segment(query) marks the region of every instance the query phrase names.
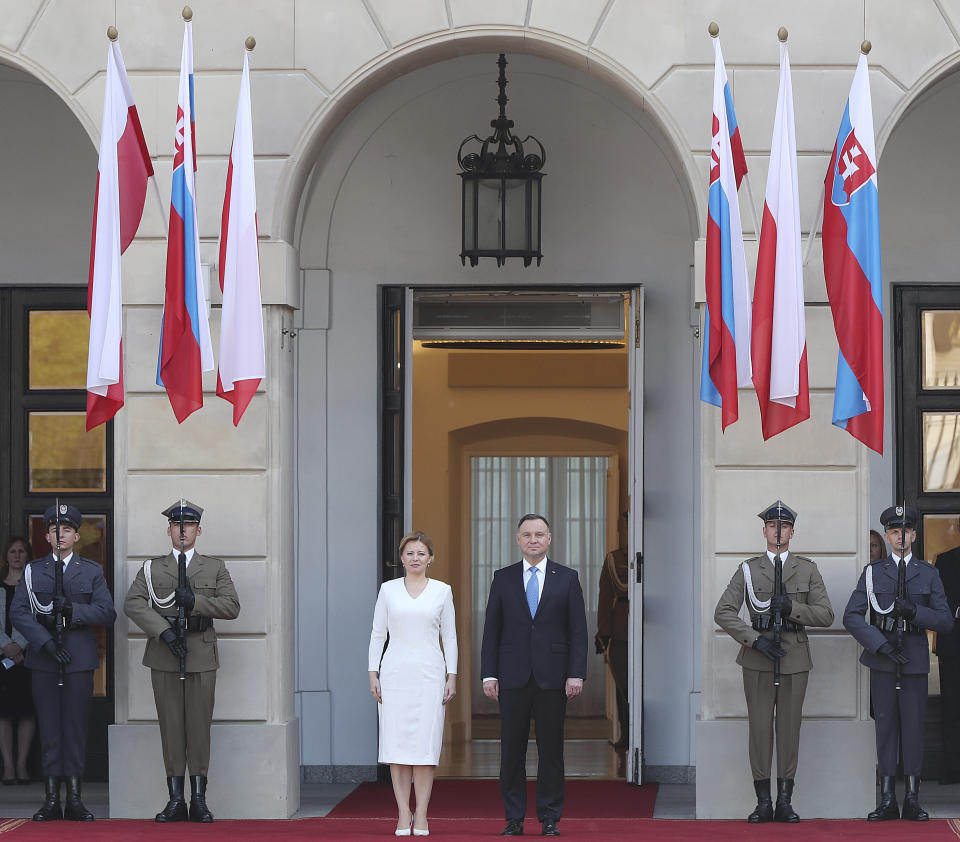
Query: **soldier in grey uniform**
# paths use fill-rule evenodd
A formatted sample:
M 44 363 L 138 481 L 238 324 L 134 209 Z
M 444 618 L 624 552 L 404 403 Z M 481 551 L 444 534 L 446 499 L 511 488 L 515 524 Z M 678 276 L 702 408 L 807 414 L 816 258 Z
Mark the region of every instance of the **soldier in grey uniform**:
M 919 804 L 918 792 L 923 756 L 923 731 L 930 660 L 926 629 L 949 633 L 953 627 L 953 620 L 938 572 L 930 563 L 912 556 L 911 547 L 916 535 L 917 512 L 910 507 L 896 506 L 885 510 L 879 519 L 886 531 L 885 536 L 893 551 L 889 556 L 866 566 L 847 604 L 843 620 L 845 627 L 864 648 L 859 661 L 870 669 L 870 688 L 876 731 L 878 770 L 881 786 L 881 799 L 878 808 L 867 816 L 871 822 L 901 818 L 895 788 L 899 749 L 902 753 L 905 790 L 902 818 L 925 822 L 929 817 Z M 906 565 L 906 594 L 898 599 L 898 570 L 900 562 Z M 895 629 L 898 618 L 905 620 L 906 628 L 899 636 Z M 898 663 L 901 671 L 901 690 L 896 689 Z
M 81 784 L 85 761 L 89 701 L 93 693 L 93 678 L 99 659 L 93 626 L 110 626 L 116 620 L 116 612 L 99 563 L 79 556 L 73 549 L 80 539 L 81 512 L 72 505 L 63 504 L 45 510 L 44 519 L 53 553 L 29 563 L 19 583 L 11 607 L 12 623 L 28 641 L 25 664 L 31 671 L 32 689 L 41 747 L 41 758 L 46 790 L 44 803 L 32 818 L 37 822 L 64 818 L 76 821 L 92 821 L 94 817 L 81 800 Z M 55 598 L 55 573 L 59 521 L 59 549 L 63 567 L 63 597 Z M 62 645 L 57 646 L 55 619 L 58 610 L 63 616 Z M 66 806 L 61 806 L 60 785 L 65 779 L 67 783 Z M 64 666 L 63 687 L 58 684 L 59 667 Z
M 749 724 L 749 756 L 758 804 L 747 820 L 751 823 L 775 821 L 793 823 L 800 821 L 791 803 L 797 766 L 803 700 L 812 663 L 805 626 L 828 627 L 835 617 L 820 573 L 814 561 L 788 552 L 794 532 L 796 513 L 778 500 L 760 512 L 767 553 L 748 559 L 738 568 L 716 606 L 714 621 L 742 646 L 736 661 L 742 669 Z M 775 810 L 771 796 L 771 772 L 774 732 L 776 736 L 778 793 Z M 774 594 L 776 556 L 779 549 L 782 566 L 782 592 Z M 782 626 L 779 646 L 775 643 L 774 612 L 780 611 Z M 739 615 L 745 602 L 750 616 L 749 624 Z M 780 684 L 775 686 L 774 667 L 779 658 Z
M 214 619 L 235 619 L 241 607 L 230 575 L 222 559 L 196 553 L 195 543 L 202 530 L 200 524 L 203 509 L 188 501 L 179 501 L 162 512 L 168 520 L 167 533 L 172 542 L 172 552 L 145 562 L 127 593 L 123 611 L 148 637 L 142 664 L 150 668 L 160 730 L 169 797 L 166 807 L 154 817 L 157 822 L 214 821 L 205 801 L 210 751 L 210 731 L 214 705 L 216 677 L 219 664 Z M 178 560 L 181 550 L 181 515 L 183 527 L 183 551 L 187 567 L 187 586 L 178 588 Z M 183 640 L 175 630 L 179 606 L 184 607 L 188 624 Z M 184 796 L 185 768 L 190 770 L 191 800 L 188 812 Z M 185 680 L 179 680 L 180 654 L 185 654 Z

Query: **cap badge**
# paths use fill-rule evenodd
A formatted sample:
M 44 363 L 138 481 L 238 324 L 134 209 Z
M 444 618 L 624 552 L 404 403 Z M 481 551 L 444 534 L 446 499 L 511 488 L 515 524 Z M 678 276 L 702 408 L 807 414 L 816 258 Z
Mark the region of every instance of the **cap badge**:
M 63 504 L 61 504 L 59 508 L 60 515 L 61 514 L 66 514 L 68 509 L 67 505 Z
M 897 506 L 895 510 L 897 516 L 903 516 L 904 512 L 904 510 L 903 506 Z

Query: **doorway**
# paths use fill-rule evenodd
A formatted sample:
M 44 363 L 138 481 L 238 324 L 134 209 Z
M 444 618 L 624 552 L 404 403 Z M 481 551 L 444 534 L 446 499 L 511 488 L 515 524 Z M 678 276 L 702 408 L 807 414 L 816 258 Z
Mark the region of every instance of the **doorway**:
M 404 314 L 391 317 L 391 325 L 406 324 L 405 350 L 389 370 L 407 372 L 402 385 L 392 380 L 405 405 L 403 432 L 389 437 L 393 444 L 403 440 L 403 457 L 383 469 L 383 475 L 403 476 L 404 504 L 388 507 L 403 514 L 406 528 L 422 529 L 433 536 L 437 551 L 434 574 L 453 586 L 460 646 L 459 695 L 447 713 L 446 743 L 439 774 L 474 777 L 498 774 L 499 719 L 481 692 L 475 667 L 487 590 L 494 569 L 517 561 L 513 535 L 517 517 L 525 511 L 543 511 L 550 519 L 554 536 L 551 557 L 578 570 L 585 596 L 589 625 L 588 694 L 567 712 L 567 775 L 630 778 L 639 784 L 641 729 L 638 703 L 629 752 L 612 748 L 621 736 L 615 685 L 602 653 L 594 653 L 599 581 L 606 554 L 619 547 L 618 514 L 629 511 L 635 527 L 623 552 L 632 560 L 640 548 L 640 505 L 631 511 L 632 463 L 639 469 L 642 446 L 631 447 L 631 428 L 641 434 L 641 400 L 631 398 L 643 374 L 636 362 L 637 314 L 643 315 L 639 291 L 602 289 L 462 290 L 406 290 Z M 641 698 L 641 640 L 638 608 L 635 636 L 630 645 L 637 699 Z M 384 435 L 382 459 L 388 460 L 393 449 Z M 637 758 L 634 778 L 627 760 Z M 395 344 L 382 339 L 381 351 Z M 397 299 L 385 289 L 384 301 Z
M 8 455 L 0 469 L 0 530 L 4 543 L 12 534 L 28 538 L 34 559 L 49 553 L 42 514 L 59 497 L 77 506 L 83 514 L 78 553 L 103 565 L 107 585 L 113 593 L 113 426 L 112 421 L 87 433 L 85 424 L 88 324 L 85 288 L 31 287 L 23 288 L 0 288 L 0 357 L 10 362 L 0 370 L 0 438 Z M 107 781 L 107 726 L 113 722 L 113 628 L 96 629 L 100 665 L 94 675 L 94 696 L 91 702 L 85 777 L 94 781 Z

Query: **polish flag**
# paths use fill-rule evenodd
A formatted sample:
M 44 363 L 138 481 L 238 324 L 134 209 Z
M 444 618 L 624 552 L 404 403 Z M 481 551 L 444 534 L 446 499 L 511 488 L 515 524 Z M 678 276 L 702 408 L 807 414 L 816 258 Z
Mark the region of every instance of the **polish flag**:
M 249 76 L 249 51 L 245 51 L 233 141 L 227 175 L 222 217 L 219 257 L 219 280 L 223 298 L 221 326 L 217 394 L 233 404 L 233 422 L 236 427 L 265 374 L 264 340 L 261 304 L 253 140 Z
M 86 427 L 88 431 L 112 419 L 124 403 L 122 337 L 122 303 L 121 256 L 135 236 L 142 218 L 148 181 L 154 174 L 118 41 L 112 40 L 108 48 L 104 100 L 93 223 L 88 285 L 88 308 L 90 327 L 88 350 Z
M 752 343 L 753 380 L 760 407 L 763 437 L 766 440 L 810 417 L 809 402 L 797 164 L 794 114 L 790 67 L 786 43 L 780 43 L 780 80 L 766 191 L 753 302 Z
M 209 331 L 208 306 L 202 284 L 195 187 L 196 153 L 194 126 L 194 89 L 192 23 L 185 20 L 179 87 L 168 240 L 165 295 L 156 385 L 164 387 L 179 424 L 203 405 L 201 372 L 214 370 L 213 350 Z

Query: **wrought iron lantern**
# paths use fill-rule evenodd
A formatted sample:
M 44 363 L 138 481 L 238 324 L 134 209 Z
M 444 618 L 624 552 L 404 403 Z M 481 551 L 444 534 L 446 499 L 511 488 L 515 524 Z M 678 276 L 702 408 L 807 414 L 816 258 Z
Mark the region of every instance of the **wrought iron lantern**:
M 480 257 L 495 257 L 498 266 L 503 266 L 507 258 L 522 258 L 527 267 L 535 257 L 539 266 L 542 259 L 541 244 L 541 183 L 544 175 L 541 171 L 545 161 L 545 148 L 534 136 L 528 136 L 522 141 L 512 133 L 514 122 L 505 116 L 506 98 L 505 53 L 498 58 L 499 116 L 490 123 L 495 132 L 484 140 L 474 133 L 461 143 L 458 154 L 462 184 L 462 249 L 460 255 L 463 265 L 469 259 L 471 266 L 477 266 Z M 531 141 L 539 148 L 539 154 L 524 151 L 524 145 Z M 476 144 L 473 151 L 464 151 L 471 144 Z

